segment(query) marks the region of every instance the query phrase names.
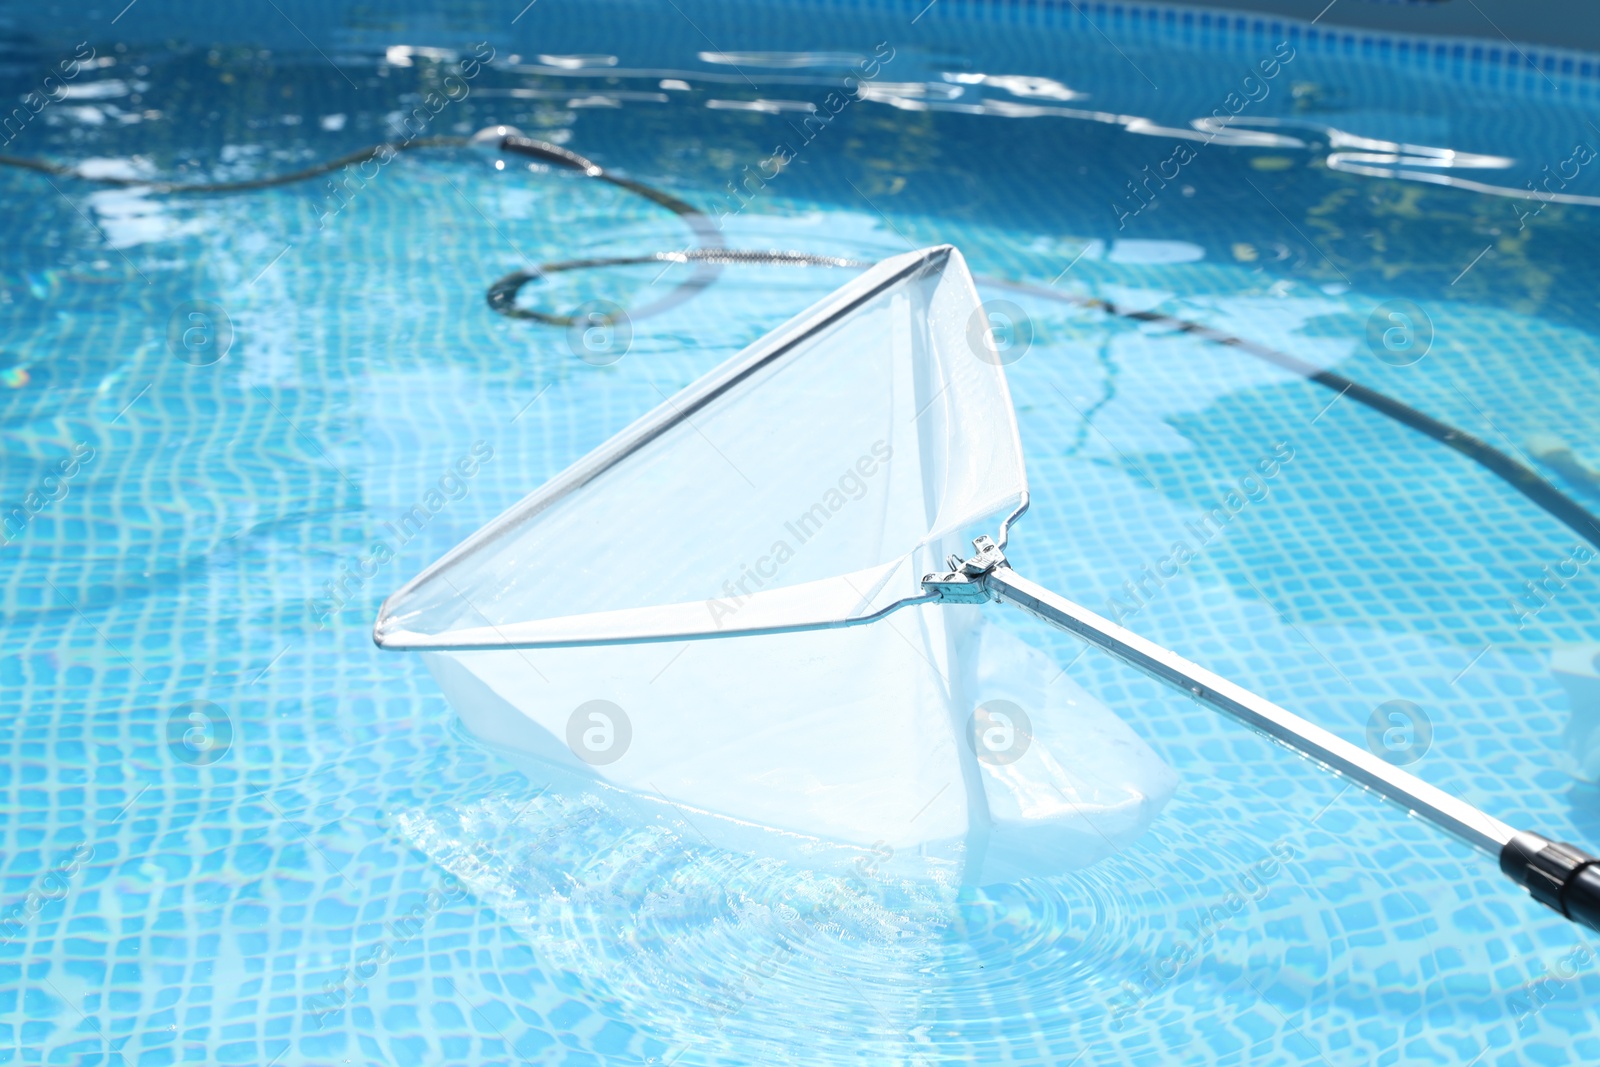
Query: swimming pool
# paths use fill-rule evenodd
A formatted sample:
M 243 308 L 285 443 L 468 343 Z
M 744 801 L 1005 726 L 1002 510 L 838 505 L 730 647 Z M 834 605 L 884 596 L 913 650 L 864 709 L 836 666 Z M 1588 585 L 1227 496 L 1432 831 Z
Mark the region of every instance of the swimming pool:
M 631 822 L 579 789 L 543 791 L 464 732 L 422 664 L 371 646 L 377 603 L 428 562 L 672 392 L 843 282 L 847 271 L 731 267 L 697 297 L 637 322 L 621 359 L 584 361 L 563 331 L 494 314 L 484 288 L 529 263 L 683 248 L 682 221 L 629 193 L 466 148 L 411 151 L 332 189 L 321 180 L 233 195 L 164 194 L 0 168 L 8 210 L 0 292 L 0 467 L 8 516 L 0 673 L 6 717 L 0 1053 L 12 1062 L 131 1063 L 1583 1063 L 1600 1057 L 1594 940 L 1526 898 L 1476 855 L 1060 634 L 997 611 L 995 622 L 1056 658 L 1179 773 L 1178 792 L 1140 841 L 1078 874 L 963 895 L 886 882 L 837 900 L 829 878 L 706 848 L 689 825 Z M 1194 319 L 1339 371 L 1519 455 L 1591 510 L 1600 506 L 1594 244 L 1600 208 L 1503 196 L 1484 186 L 1598 197 L 1595 59 L 1549 47 L 1385 37 L 1176 8 L 893 4 L 575 3 L 371 7 L 280 3 L 224 20 L 206 5 L 145 0 L 90 16 L 0 6 L 0 77 L 11 100 L 76 67 L 55 100 L 6 129 L 5 154 L 185 180 L 236 180 L 285 172 L 393 137 L 461 135 L 506 122 L 717 213 L 728 244 L 872 260 L 947 240 L 976 272 Z M 1005 290 L 1030 319 L 1032 347 L 1009 368 L 1035 499 L 1012 553 L 1031 575 L 1355 741 L 1390 737 L 1415 773 L 1512 823 L 1600 847 L 1600 793 L 1583 730 L 1599 625 L 1592 562 L 1573 533 L 1459 455 L 1301 378 L 1191 336 Z M 648 299 L 656 269 L 571 273 L 521 294 L 530 307 Z M 1236 489 L 1248 502 L 1179 569 L 1172 543 Z M 1410 318 L 1413 348 L 1380 343 L 1397 306 Z M 1267 455 L 1289 457 L 1265 486 L 1241 486 Z M 1221 109 L 1236 137 L 1194 128 Z

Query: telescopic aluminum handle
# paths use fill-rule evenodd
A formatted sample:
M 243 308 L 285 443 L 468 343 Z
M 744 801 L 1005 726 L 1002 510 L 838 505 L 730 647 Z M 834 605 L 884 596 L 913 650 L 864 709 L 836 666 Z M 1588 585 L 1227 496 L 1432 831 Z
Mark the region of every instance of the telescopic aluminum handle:
M 1017 574 L 1004 559 L 1003 552 L 986 536 L 975 541 L 977 556 L 946 573 L 925 576 L 924 587 L 942 599 L 956 602 L 992 598 L 1007 602 L 1108 652 L 1154 678 L 1186 692 L 1233 719 L 1428 822 L 1499 861 L 1502 871 L 1529 891 L 1531 896 L 1576 922 L 1600 931 L 1600 861 L 1577 848 L 1514 829 L 1476 808 L 1252 692 Z

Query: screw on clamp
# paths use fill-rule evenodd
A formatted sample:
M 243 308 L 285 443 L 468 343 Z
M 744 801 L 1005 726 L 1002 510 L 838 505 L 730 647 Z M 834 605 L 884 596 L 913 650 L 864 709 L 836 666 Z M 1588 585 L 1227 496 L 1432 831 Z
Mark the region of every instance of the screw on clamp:
M 981 603 L 993 599 L 986 588 L 985 579 L 995 568 L 1008 565 L 1003 552 L 988 535 L 981 535 L 972 542 L 977 554 L 963 561 L 953 552 L 946 560 L 947 572 L 924 575 L 922 582 L 923 588 L 942 602 L 959 603 Z

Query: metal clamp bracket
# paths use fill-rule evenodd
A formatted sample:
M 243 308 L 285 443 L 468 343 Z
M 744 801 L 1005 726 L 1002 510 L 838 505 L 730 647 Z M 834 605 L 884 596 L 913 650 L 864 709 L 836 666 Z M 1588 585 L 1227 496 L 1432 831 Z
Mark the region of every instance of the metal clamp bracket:
M 995 599 L 986 586 L 986 578 L 995 568 L 1008 565 L 1003 552 L 988 535 L 981 535 L 973 543 L 976 554 L 965 561 L 953 552 L 946 560 L 947 572 L 924 575 L 921 584 L 925 591 L 935 596 L 938 601 L 948 603 L 980 603 Z

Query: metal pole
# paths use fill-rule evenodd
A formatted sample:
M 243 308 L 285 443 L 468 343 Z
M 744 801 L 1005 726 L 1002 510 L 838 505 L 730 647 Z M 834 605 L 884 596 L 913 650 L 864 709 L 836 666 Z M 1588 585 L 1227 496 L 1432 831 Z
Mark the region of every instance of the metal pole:
M 1411 812 L 1475 848 L 1496 857 L 1516 832 L 1508 825 L 1275 704 L 1025 578 L 1007 566 L 994 569 L 985 581 L 991 594 L 1110 653 L 1147 674 L 1184 691 L 1247 726 Z
M 952 556 L 948 573 L 926 575 L 923 588 L 950 603 L 994 598 L 1009 603 L 1108 652 L 1150 676 L 1186 692 L 1233 719 L 1428 822 L 1499 861 L 1502 871 L 1540 901 L 1569 919 L 1600 931 L 1600 861 L 1577 848 L 1514 828 L 1248 690 L 1015 573 L 1000 548 L 986 536 L 975 540 L 976 556 L 964 562 Z

